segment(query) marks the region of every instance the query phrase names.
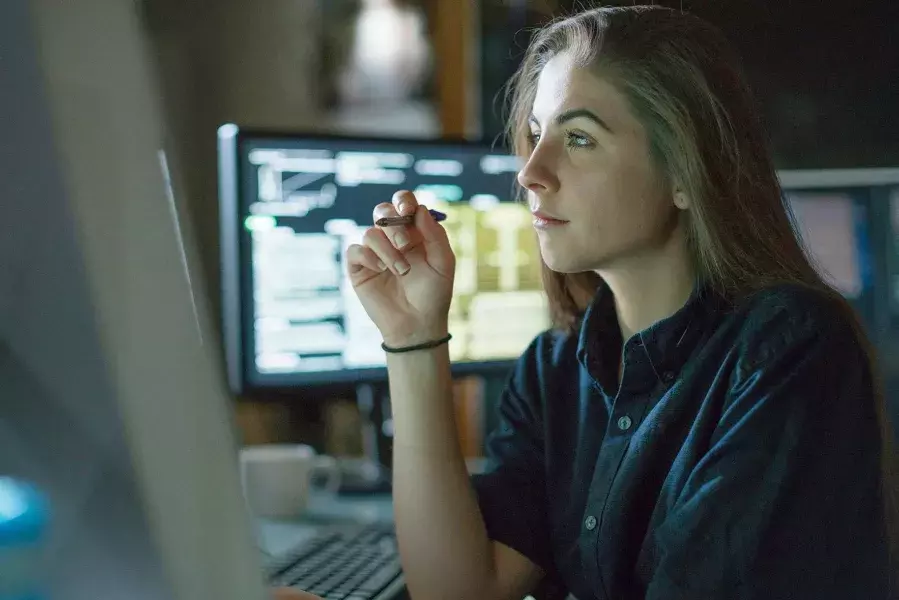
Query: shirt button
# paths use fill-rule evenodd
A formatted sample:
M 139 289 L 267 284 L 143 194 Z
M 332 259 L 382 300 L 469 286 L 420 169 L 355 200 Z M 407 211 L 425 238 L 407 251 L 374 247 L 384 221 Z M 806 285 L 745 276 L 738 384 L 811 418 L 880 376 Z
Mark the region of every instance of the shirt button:
M 587 530 L 591 531 L 595 529 L 597 525 L 597 520 L 594 516 L 590 515 L 585 520 L 585 526 Z
M 626 415 L 619 418 L 617 422 L 618 427 L 621 431 L 625 431 L 629 430 L 632 425 L 632 419 Z

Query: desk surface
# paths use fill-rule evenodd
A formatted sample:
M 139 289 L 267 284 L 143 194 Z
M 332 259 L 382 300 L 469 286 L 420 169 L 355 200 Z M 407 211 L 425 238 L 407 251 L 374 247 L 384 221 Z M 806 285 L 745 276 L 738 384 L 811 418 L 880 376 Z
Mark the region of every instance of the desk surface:
M 392 500 L 390 495 L 356 496 L 338 496 L 321 491 L 315 491 L 310 494 L 307 510 L 298 519 L 290 520 L 257 519 L 258 542 L 263 551 L 274 556 L 280 555 L 315 535 L 321 525 L 339 522 L 359 522 L 364 523 L 393 521 Z
M 308 508 L 301 517 L 295 520 L 281 521 L 262 519 L 257 520 L 257 530 L 258 542 L 263 551 L 274 556 L 282 554 L 307 539 L 315 535 L 318 526 L 339 521 L 356 521 L 364 523 L 393 521 L 393 511 L 392 498 L 390 494 L 347 496 L 332 495 L 319 489 L 313 489 L 310 493 Z M 470 458 L 466 460 L 469 473 L 480 473 L 485 469 L 487 462 L 482 458 Z

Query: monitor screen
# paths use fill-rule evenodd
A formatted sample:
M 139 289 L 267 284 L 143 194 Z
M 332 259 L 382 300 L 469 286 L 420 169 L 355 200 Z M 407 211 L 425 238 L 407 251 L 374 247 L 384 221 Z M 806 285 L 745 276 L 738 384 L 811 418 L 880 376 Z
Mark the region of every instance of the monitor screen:
M 787 195 L 794 217 L 797 233 L 822 278 L 849 299 L 857 299 L 863 293 L 863 265 L 864 255 L 861 241 L 864 236 L 865 225 L 863 215 L 851 195 L 841 191 L 822 190 L 804 191 L 792 190 Z
M 423 204 L 448 214 L 444 225 L 458 261 L 450 314 L 450 353 L 457 373 L 506 369 L 538 333 L 549 327 L 548 309 L 541 282 L 539 254 L 528 208 L 514 199 L 518 160 L 488 146 L 460 143 L 359 139 L 331 137 L 289 137 L 247 132 L 230 125 L 220 129 L 220 152 L 225 338 L 232 384 L 240 390 L 383 379 L 385 360 L 380 333 L 366 315 L 349 282 L 344 257 L 348 245 L 360 242 L 363 233 L 371 224 L 375 204 L 389 201 L 396 190 L 411 189 Z

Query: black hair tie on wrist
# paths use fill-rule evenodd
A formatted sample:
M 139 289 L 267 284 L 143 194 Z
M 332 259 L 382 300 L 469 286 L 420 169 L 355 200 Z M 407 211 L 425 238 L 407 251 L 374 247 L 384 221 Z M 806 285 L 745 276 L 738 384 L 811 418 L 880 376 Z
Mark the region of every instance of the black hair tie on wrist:
M 435 348 L 447 343 L 452 339 L 452 335 L 448 333 L 448 335 L 440 339 L 409 346 L 399 347 L 391 347 L 382 342 L 381 346 L 384 351 L 388 353 L 402 353 L 420 350 Z

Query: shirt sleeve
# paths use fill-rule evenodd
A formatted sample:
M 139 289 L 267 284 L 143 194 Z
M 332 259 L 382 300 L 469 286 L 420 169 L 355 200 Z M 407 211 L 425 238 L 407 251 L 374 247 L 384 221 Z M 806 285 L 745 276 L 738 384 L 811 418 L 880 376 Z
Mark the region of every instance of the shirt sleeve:
M 539 378 L 536 357 L 536 341 L 519 360 L 499 401 L 497 425 L 487 439 L 486 448 L 489 466 L 486 472 L 472 477 L 472 482 L 489 538 L 520 552 L 549 574 L 554 572 L 550 543 L 545 472 L 543 422 L 540 407 Z
M 744 342 L 730 389 L 708 451 L 698 463 L 666 518 L 654 532 L 658 558 L 645 596 L 649 600 L 707 599 L 771 599 L 888 598 L 889 573 L 881 494 L 880 435 L 872 389 L 871 369 L 846 317 L 832 314 L 814 319 L 814 310 L 799 318 L 790 310 L 775 314 Z

